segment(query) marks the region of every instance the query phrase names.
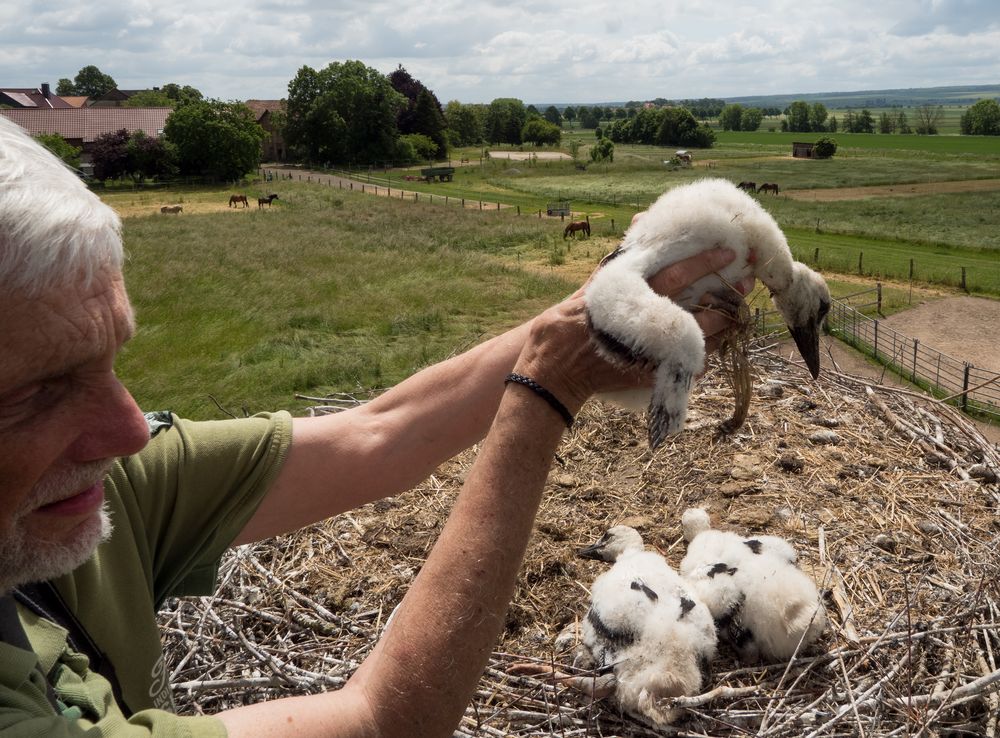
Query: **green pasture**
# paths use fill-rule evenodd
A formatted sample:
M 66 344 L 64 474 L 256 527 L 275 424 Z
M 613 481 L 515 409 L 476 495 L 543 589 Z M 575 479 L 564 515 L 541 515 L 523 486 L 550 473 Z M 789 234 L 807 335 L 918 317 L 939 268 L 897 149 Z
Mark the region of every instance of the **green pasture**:
M 790 154 L 792 142 L 813 142 L 824 136 L 831 138 L 838 143 L 838 157 L 848 153 L 841 150 L 858 149 L 864 151 L 903 151 L 964 156 L 1000 157 L 1000 136 L 989 136 L 890 134 L 818 133 L 789 133 L 777 131 L 758 130 L 753 132 L 717 131 L 717 147 L 724 148 L 731 145 L 778 148 Z
M 224 410 L 235 415 L 276 408 L 300 409 L 311 403 L 294 400 L 294 393 L 360 392 L 395 384 L 414 371 L 523 319 L 568 293 L 574 285 L 548 270 L 517 265 L 522 253 L 549 254 L 558 236 L 555 224 L 498 212 L 483 213 L 341 192 L 308 184 L 285 183 L 273 209 L 196 213 L 197 203 L 225 202 L 230 190 L 158 194 L 158 201 L 184 201 L 194 211 L 177 216 L 144 215 L 124 217 L 124 235 L 129 256 L 124 275 L 137 312 L 139 331 L 123 352 L 118 370 L 144 409 L 170 409 L 192 417 L 222 417 Z

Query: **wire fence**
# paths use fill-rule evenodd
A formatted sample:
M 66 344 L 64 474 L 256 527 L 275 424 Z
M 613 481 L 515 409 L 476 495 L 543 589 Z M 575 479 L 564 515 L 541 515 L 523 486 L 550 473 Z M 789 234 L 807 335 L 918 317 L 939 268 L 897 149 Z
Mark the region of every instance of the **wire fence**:
M 881 284 L 877 288 L 833 300 L 826 322 L 827 332 L 871 357 L 910 382 L 957 406 L 970 415 L 1000 422 L 1000 373 L 976 367 L 970 363 L 947 355 L 889 327 L 881 319 Z M 788 331 L 777 311 L 756 311 L 756 333 L 763 335 L 781 335 Z

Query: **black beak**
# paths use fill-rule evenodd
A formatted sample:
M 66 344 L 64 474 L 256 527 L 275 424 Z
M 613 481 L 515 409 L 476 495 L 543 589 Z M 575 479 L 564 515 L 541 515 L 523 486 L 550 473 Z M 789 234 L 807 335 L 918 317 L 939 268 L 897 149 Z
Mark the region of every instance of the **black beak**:
M 607 542 L 606 537 L 602 537 L 599 541 L 577 551 L 577 555 L 581 558 L 594 560 L 605 561 L 606 559 L 604 553 L 605 545 Z
M 819 322 L 810 321 L 807 325 L 796 327 L 790 327 L 790 333 L 814 380 L 818 377 L 820 368 Z

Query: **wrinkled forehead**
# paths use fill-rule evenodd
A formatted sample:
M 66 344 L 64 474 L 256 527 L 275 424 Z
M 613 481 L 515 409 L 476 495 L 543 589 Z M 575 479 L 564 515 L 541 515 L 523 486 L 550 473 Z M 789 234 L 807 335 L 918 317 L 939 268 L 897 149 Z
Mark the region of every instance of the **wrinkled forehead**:
M 0 295 L 0 393 L 34 381 L 61 375 L 104 356 L 112 356 L 122 344 L 133 335 L 135 327 L 134 315 L 120 272 L 116 269 L 99 270 L 92 278 L 49 288 L 35 295 L 17 291 Z

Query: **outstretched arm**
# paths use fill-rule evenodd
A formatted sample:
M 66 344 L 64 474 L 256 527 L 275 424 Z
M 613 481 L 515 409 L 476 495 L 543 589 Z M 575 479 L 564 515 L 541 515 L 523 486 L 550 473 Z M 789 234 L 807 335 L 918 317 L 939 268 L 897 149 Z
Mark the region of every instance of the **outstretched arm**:
M 424 369 L 365 405 L 332 415 L 315 418 L 296 418 L 293 422 L 293 442 L 278 479 L 236 542 L 241 544 L 286 532 L 414 487 L 442 463 L 482 438 L 492 423 L 504 391 L 503 379 L 512 369 L 529 336 L 534 321 L 527 322 L 460 355 Z M 728 250 L 716 249 L 671 265 L 650 280 L 655 290 L 666 295 L 677 294 L 694 281 L 727 265 L 734 255 Z M 709 338 L 728 324 L 727 318 L 712 312 L 700 312 L 696 317 Z M 582 288 L 565 302 L 582 308 Z M 586 345 L 586 335 L 578 338 Z

